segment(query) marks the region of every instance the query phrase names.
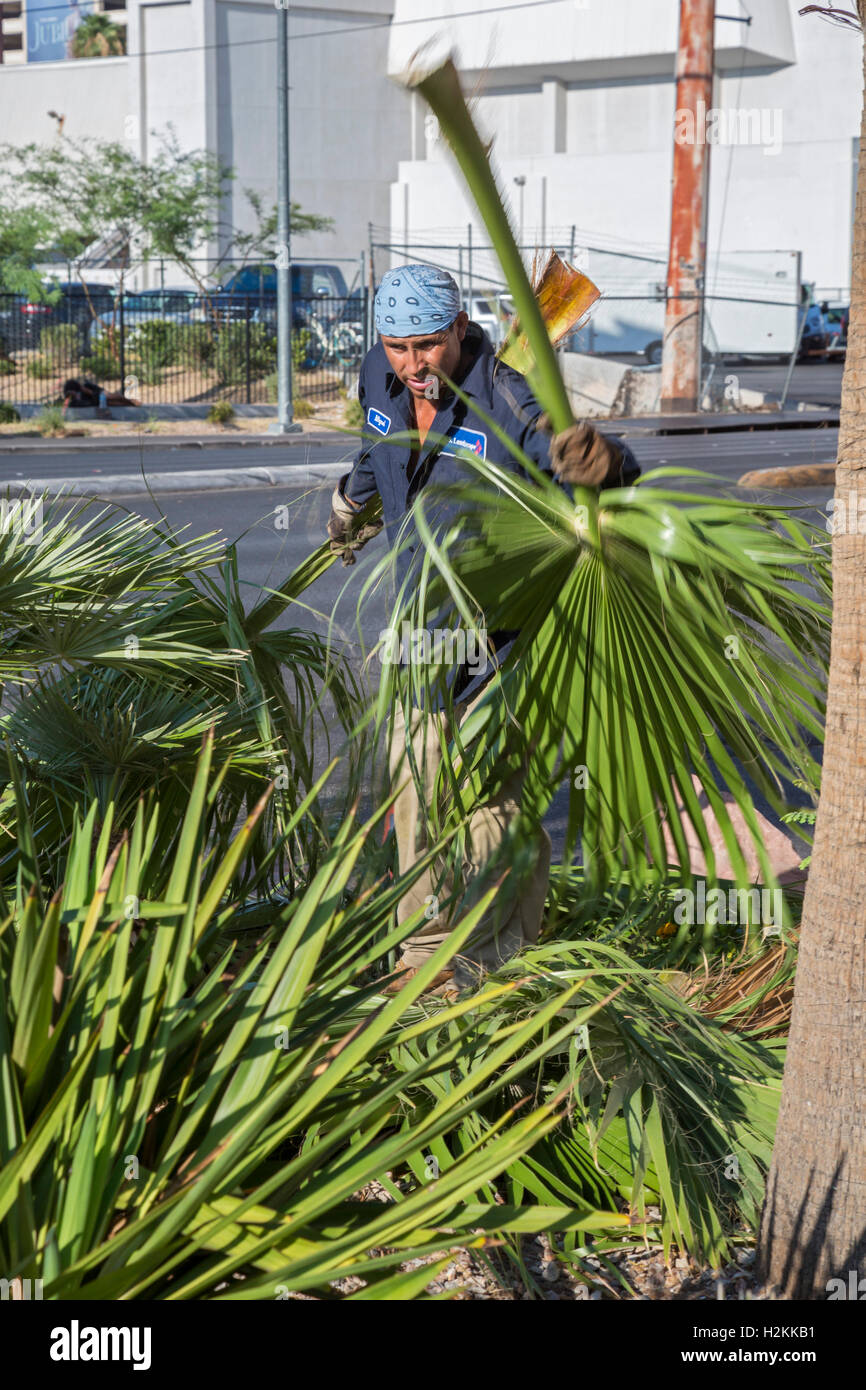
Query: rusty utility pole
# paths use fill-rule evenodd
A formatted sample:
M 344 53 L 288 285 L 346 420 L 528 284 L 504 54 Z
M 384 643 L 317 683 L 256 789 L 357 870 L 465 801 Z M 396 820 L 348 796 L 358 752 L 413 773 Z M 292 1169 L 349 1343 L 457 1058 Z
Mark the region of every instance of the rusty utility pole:
M 676 71 L 676 97 L 670 242 L 662 367 L 661 411 L 679 413 L 698 410 L 700 399 L 706 213 L 709 160 L 706 116 L 712 105 L 714 37 L 714 0 L 680 0 L 679 38 Z

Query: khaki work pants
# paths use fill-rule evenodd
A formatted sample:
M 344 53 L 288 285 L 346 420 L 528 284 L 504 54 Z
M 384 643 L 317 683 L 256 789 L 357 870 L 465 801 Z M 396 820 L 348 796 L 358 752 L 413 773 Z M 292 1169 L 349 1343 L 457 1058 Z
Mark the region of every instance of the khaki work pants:
M 500 886 L 490 907 L 478 923 L 459 954 L 445 967 L 454 971 L 454 985 L 459 989 L 477 985 L 483 973 L 510 958 L 524 946 L 538 940 L 549 881 L 551 840 L 540 825 L 535 835 L 534 866 L 517 882 L 512 871 Z M 406 727 L 403 709 L 398 705 L 395 710 L 389 762 L 392 785 L 402 785 L 393 805 L 400 874 L 405 874 L 427 850 L 424 819 L 417 786 L 406 754 Z M 420 967 L 446 938 L 455 923 L 446 919 L 447 905 L 440 914 L 436 909 L 455 887 L 452 877 L 442 878 L 442 866 L 432 865 L 412 884 L 398 904 L 398 922 L 404 922 L 420 908 L 427 918 L 403 944 L 402 967 Z M 505 781 L 494 799 L 474 812 L 468 822 L 462 877 L 464 887 L 479 877 L 500 850 L 510 826 L 519 814 L 524 776 L 520 771 Z M 441 758 L 439 728 L 448 742 L 451 730 L 445 713 L 429 714 L 425 720 L 413 710 L 410 739 L 418 771 L 423 778 L 426 799 L 429 804 Z M 481 699 L 484 691 L 468 705 L 454 706 L 458 727 Z M 494 877 L 511 867 L 505 853 Z M 458 919 L 463 913 L 457 901 L 452 909 Z

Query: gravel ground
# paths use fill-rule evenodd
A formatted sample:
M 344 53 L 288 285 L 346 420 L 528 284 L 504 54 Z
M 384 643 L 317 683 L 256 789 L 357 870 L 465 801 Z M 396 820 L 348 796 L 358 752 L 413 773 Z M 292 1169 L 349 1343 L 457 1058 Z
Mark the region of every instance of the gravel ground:
M 604 1262 L 588 1253 L 583 1256 L 584 1274 L 580 1277 L 543 1234 L 522 1238 L 521 1256 L 525 1274 L 495 1239 L 488 1242 L 483 1254 L 474 1249 L 443 1246 L 442 1250 L 424 1257 L 407 1261 L 399 1267 L 407 1271 L 436 1263 L 450 1254 L 451 1262 L 430 1281 L 426 1293 L 459 1301 L 717 1301 L 763 1300 L 778 1297 L 774 1288 L 762 1284 L 753 1272 L 755 1248 L 740 1248 L 736 1259 L 719 1270 L 711 1270 L 686 1257 L 672 1256 L 672 1264 L 666 1265 L 661 1245 L 650 1245 L 639 1251 L 632 1249 L 607 1254 Z M 391 1200 L 384 1188 L 374 1181 L 357 1194 L 360 1199 L 386 1202 Z M 334 1290 L 346 1296 L 366 1286 L 359 1276 L 333 1281 Z M 313 1295 L 291 1292 L 288 1297 L 309 1302 Z M 607 1264 L 614 1265 L 621 1278 L 612 1273 Z M 655 1209 L 648 1208 L 650 1218 L 659 1215 Z
M 628 1287 L 617 1282 L 600 1260 L 585 1255 L 584 1263 L 592 1272 L 589 1282 L 574 1275 L 571 1265 L 562 1261 L 544 1236 L 531 1236 L 522 1241 L 522 1256 L 529 1280 L 497 1249 L 492 1249 L 485 1263 L 474 1250 L 454 1249 L 452 1262 L 428 1285 L 428 1294 L 448 1294 L 456 1300 L 535 1301 L 639 1301 L 688 1300 L 699 1301 L 765 1299 L 773 1297 L 773 1291 L 761 1285 L 752 1272 L 754 1250 L 741 1251 L 737 1260 L 718 1271 L 703 1269 L 688 1258 L 674 1258 L 672 1266 L 666 1266 L 661 1246 L 606 1256 L 616 1266 Z M 419 1266 L 423 1260 L 408 1261 L 403 1268 L 410 1269 Z M 426 1259 L 432 1262 L 448 1253 L 447 1249 Z

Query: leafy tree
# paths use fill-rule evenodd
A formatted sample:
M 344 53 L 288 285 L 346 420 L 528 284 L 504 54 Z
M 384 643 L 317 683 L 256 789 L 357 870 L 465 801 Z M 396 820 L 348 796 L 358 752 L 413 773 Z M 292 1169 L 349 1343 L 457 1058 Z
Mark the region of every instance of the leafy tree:
M 248 232 L 236 231 L 232 239 L 231 250 L 235 259 L 245 263 L 254 257 L 265 261 L 276 259 L 279 253 L 277 238 L 278 214 L 276 204 L 267 206 L 261 194 L 246 187 L 243 191 L 255 217 L 255 230 Z M 302 235 L 314 231 L 333 231 L 334 219 L 323 215 L 303 212 L 300 203 L 290 202 L 290 230 L 293 235 Z
M 16 207 L 5 197 L 0 197 L 0 293 L 24 293 L 30 298 L 42 298 L 43 277 L 32 268 L 40 249 L 51 237 L 51 220 L 46 213 L 32 206 Z
M 205 298 L 226 264 L 276 256 L 276 211 L 251 189 L 243 190 L 255 217 L 252 231 L 237 230 L 220 215 L 236 172 L 210 151 L 182 149 L 170 125 L 146 164 L 124 143 L 90 139 L 3 147 L 0 156 L 0 263 L 8 239 L 10 267 L 32 268 L 41 247 L 51 246 L 85 280 L 83 260 L 98 245 L 110 250 L 120 270 L 120 285 L 131 260 L 169 259 L 181 267 Z M 302 211 L 298 204 L 292 204 L 292 231 L 298 234 L 331 228 L 333 219 Z M 205 270 L 207 246 L 217 242 L 223 247 L 215 267 Z M 28 284 L 38 291 L 40 277 L 30 269 Z

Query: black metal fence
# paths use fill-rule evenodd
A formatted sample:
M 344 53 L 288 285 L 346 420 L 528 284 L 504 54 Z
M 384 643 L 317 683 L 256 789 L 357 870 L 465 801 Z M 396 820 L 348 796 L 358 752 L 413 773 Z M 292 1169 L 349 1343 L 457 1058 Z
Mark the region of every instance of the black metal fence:
M 277 400 L 276 299 L 268 296 L 243 296 L 219 290 L 205 296 L 196 292 L 151 290 L 119 294 L 104 286 L 74 285 L 54 294 L 53 301 L 29 301 L 25 295 L 0 294 L 0 399 L 16 405 L 48 404 L 62 400 L 68 380 L 92 382 L 107 393 L 121 392 L 142 405 L 228 401 L 234 404 L 266 404 Z M 365 348 L 367 289 L 344 298 L 322 295 L 292 298 L 293 393 L 296 399 L 323 400 L 335 398 L 356 379 Z

